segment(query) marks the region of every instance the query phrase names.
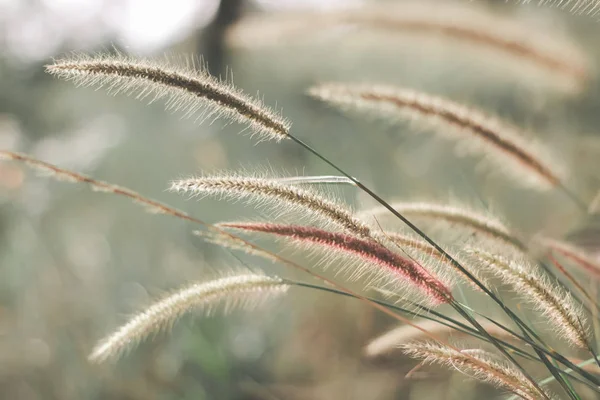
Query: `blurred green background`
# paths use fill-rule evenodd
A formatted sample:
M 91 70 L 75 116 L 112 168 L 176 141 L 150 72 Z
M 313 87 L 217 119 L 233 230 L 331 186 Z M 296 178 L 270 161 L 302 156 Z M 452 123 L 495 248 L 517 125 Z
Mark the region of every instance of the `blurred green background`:
M 292 131 L 388 199 L 457 201 L 496 210 L 521 232 L 563 235 L 583 222 L 576 209 L 559 192 L 542 194 L 516 188 L 501 177 L 479 172 L 477 158 L 458 159 L 447 143 L 398 133 L 411 127 L 346 116 L 306 96 L 306 88 L 321 81 L 380 82 L 425 90 L 487 109 L 514 122 L 555 150 L 572 170 L 570 184 L 588 201 L 599 186 L 600 143 L 597 138 L 599 86 L 594 75 L 580 96 L 567 96 L 534 81 L 517 62 L 517 74 L 489 67 L 483 54 L 448 45 L 445 41 L 350 29 L 320 34 L 273 46 L 231 46 L 225 41 L 227 27 L 251 14 L 331 9 L 364 3 L 357 0 L 182 0 L 160 1 L 124 0 L 0 0 L 0 148 L 29 153 L 43 160 L 139 191 L 211 222 L 255 217 L 261 213 L 241 204 L 183 198 L 166 190 L 171 179 L 224 169 L 296 174 L 333 174 L 329 168 L 292 143 L 258 143 L 239 133 L 244 127 L 224 121 L 199 124 L 163 110 L 161 102 L 147 105 L 132 99 L 58 81 L 44 73 L 44 64 L 71 51 L 88 52 L 119 50 L 139 57 L 200 56 L 214 76 L 233 75 L 235 84 L 249 94 L 259 93 L 267 105 L 279 107 L 293 123 Z M 282 299 L 259 310 L 207 318 L 185 318 L 167 333 L 143 344 L 115 364 L 90 367 L 85 358 L 95 342 L 157 296 L 191 281 L 210 279 L 225 270 L 245 268 L 236 257 L 191 235 L 195 226 L 164 216 L 151 216 L 126 200 L 92 192 L 86 187 L 44 179 L 20 164 L 0 162 L 0 399 L 454 399 L 479 398 L 486 392 L 460 374 L 450 379 L 403 380 L 414 361 L 378 366 L 360 359 L 364 343 L 395 323 L 355 301 L 294 288 Z M 584 49 L 594 66 L 599 55 L 600 24 L 595 17 L 577 17 L 558 10 L 479 0 L 477 5 L 522 22 L 532 29 L 568 37 Z M 353 189 L 330 188 L 356 207 L 370 207 L 373 202 Z M 256 267 L 287 276 L 298 276 L 295 272 L 249 259 Z

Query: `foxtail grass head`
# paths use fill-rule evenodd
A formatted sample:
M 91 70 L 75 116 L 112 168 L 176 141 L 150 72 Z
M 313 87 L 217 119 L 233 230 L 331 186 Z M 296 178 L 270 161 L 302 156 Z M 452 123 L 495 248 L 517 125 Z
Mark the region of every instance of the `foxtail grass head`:
M 230 84 L 216 79 L 203 69 L 197 70 L 162 62 L 127 57 L 120 55 L 102 55 L 94 56 L 78 55 L 58 60 L 46 66 L 46 71 L 60 78 L 72 81 L 78 85 L 100 88 L 105 87 L 111 94 L 126 93 L 140 99 L 148 99 L 150 103 L 164 97 L 168 109 L 181 112 L 186 117 L 194 116 L 200 120 L 206 120 L 218 116 L 223 116 L 247 125 L 257 135 L 262 139 L 279 141 L 287 137 L 291 125 L 289 121 L 263 105 L 261 101 L 247 96 Z
M 226 311 L 236 307 L 253 307 L 270 297 L 284 293 L 288 289 L 288 285 L 282 280 L 278 278 L 255 274 L 248 274 L 244 275 L 235 275 L 211 281 L 191 285 L 178 290 L 158 301 L 132 318 L 125 324 L 98 342 L 88 358 L 92 362 L 99 363 L 118 356 L 132 345 L 156 333 L 173 324 L 176 319 L 195 309 L 200 309 L 207 313 L 217 303 L 222 302 Z

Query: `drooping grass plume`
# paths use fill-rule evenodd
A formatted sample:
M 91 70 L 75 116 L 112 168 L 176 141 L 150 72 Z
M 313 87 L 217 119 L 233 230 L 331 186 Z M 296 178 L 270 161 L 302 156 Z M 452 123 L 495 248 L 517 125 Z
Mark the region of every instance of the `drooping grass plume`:
M 417 339 L 423 339 L 424 335 L 422 331 L 411 325 L 402 325 L 386 332 L 372 340 L 368 344 L 364 349 L 365 357 L 374 358 L 384 356 L 391 353 L 402 345 L 413 341 Z M 413 323 L 438 337 L 444 337 L 467 334 L 467 333 L 457 330 L 452 327 L 433 320 L 424 319 Z M 496 337 L 514 337 L 494 324 L 484 320 L 479 322 L 484 328 L 488 332 Z
M 430 342 L 413 342 L 402 345 L 403 352 L 411 357 L 423 360 L 427 363 L 443 365 L 480 380 L 501 389 L 508 390 L 527 400 L 539 400 L 553 397 L 548 393 L 539 391 L 520 371 L 509 364 L 501 361 L 492 353 L 479 349 L 473 349 L 457 350 L 446 346 Z
M 278 212 L 299 210 L 304 214 L 309 214 L 359 236 L 364 237 L 371 237 L 371 228 L 352 214 L 346 206 L 326 198 L 310 188 L 286 184 L 277 179 L 270 179 L 250 177 L 238 175 L 219 175 L 185 179 L 172 182 L 171 190 L 177 192 L 188 193 L 195 196 L 218 196 L 234 200 L 244 199 L 260 204 L 268 203 L 275 206 Z
M 88 357 L 91 362 L 102 362 L 117 356 L 131 346 L 171 325 L 181 316 L 194 310 L 201 309 L 206 312 L 218 302 L 224 302 L 226 311 L 236 307 L 243 307 L 254 306 L 268 298 L 284 293 L 290 287 L 279 278 L 253 274 L 255 275 L 236 275 L 202 283 L 197 283 L 179 290 L 167 296 L 136 315 L 125 324 L 99 342 Z
M 248 97 L 230 84 L 217 80 L 204 70 L 194 70 L 186 67 L 142 59 L 136 59 L 119 55 L 99 55 L 95 56 L 77 55 L 58 60 L 46 67 L 46 71 L 62 79 L 70 80 L 79 85 L 99 88 L 104 87 L 112 94 L 122 93 L 134 95 L 139 99 L 148 99 L 152 102 L 165 97 L 167 109 L 182 111 L 185 116 L 199 115 L 199 118 L 209 119 L 214 115 L 227 117 L 247 125 L 263 139 L 280 140 L 286 138 L 291 124 L 281 116 L 264 106 L 261 101 Z
M 477 249 L 469 249 L 468 253 L 481 262 L 480 267 L 493 274 L 512 287 L 516 293 L 529 303 L 544 316 L 549 324 L 557 334 L 575 346 L 587 349 L 589 341 L 589 334 L 587 326 L 587 319 L 580 306 L 573 299 L 570 293 L 550 283 L 547 277 L 541 274 L 534 266 L 525 261 L 517 262 Z
M 501 244 L 505 244 L 523 251 L 527 250 L 508 226 L 502 222 L 499 218 L 495 217 L 488 213 L 483 213 L 472 210 L 466 207 L 456 206 L 425 202 L 395 202 L 390 205 L 400 213 L 410 219 L 419 220 L 435 225 L 444 224 L 443 228 L 446 230 L 458 227 L 466 230 L 479 237 L 490 239 Z M 378 207 L 371 209 L 363 210 L 358 213 L 358 216 L 366 220 L 370 217 L 381 219 L 391 215 L 387 209 L 383 207 Z
M 371 113 L 385 118 L 414 120 L 444 137 L 458 142 L 471 152 L 482 155 L 494 164 L 494 170 L 499 170 L 509 175 L 517 182 L 541 190 L 556 187 L 564 188 L 562 181 L 565 174 L 558 159 L 548 155 L 549 151 L 538 144 L 534 146 L 526 141 L 517 129 L 494 117 L 490 116 L 479 110 L 465 106 L 447 99 L 409 89 L 386 86 L 328 83 L 314 87 L 309 91 L 311 95 L 341 108 Z
M 430 245 L 422 241 L 402 235 L 390 232 L 385 232 L 381 235 L 381 239 L 386 238 L 393 243 L 409 257 L 418 263 L 425 264 L 433 271 L 439 271 L 445 276 L 450 276 L 457 275 L 452 265 Z M 194 234 L 198 235 L 206 241 L 228 249 L 241 251 L 247 254 L 261 257 L 272 261 L 276 261 L 271 254 L 248 246 L 245 242 L 224 234 L 220 232 L 211 230 L 207 232 L 201 231 L 195 231 Z M 469 271 L 482 283 L 488 285 L 486 278 L 481 274 L 477 268 L 469 268 Z M 465 282 L 475 287 L 476 291 L 480 289 L 472 281 L 460 274 L 465 280 Z M 386 297 L 393 297 L 394 294 L 387 292 Z M 463 260 L 463 264 L 468 268 L 469 264 Z
M 576 43 L 555 31 L 537 31 L 527 24 L 519 22 L 517 18 L 504 17 L 472 4 L 464 6 L 454 2 L 407 1 L 399 3 L 367 6 L 359 8 L 335 10 L 327 12 L 283 13 L 246 18 L 233 26 L 228 35 L 228 41 L 232 46 L 254 48 L 264 46 L 302 42 L 319 34 L 334 33 L 337 28 L 353 28 L 361 33 L 365 31 L 384 34 L 388 37 L 403 38 L 422 45 L 423 39 L 434 38 L 446 45 L 459 44 L 463 53 L 467 51 L 478 61 L 487 62 L 496 68 L 505 64 L 509 67 L 502 70 L 523 74 L 525 66 L 531 71 L 523 81 L 527 83 L 534 80 L 569 91 L 580 91 L 591 74 L 588 57 Z M 390 42 L 384 41 L 380 46 L 389 46 Z M 424 47 L 418 46 L 420 52 Z
M 404 295 L 403 290 L 413 288 L 425 296 L 426 301 L 436 304 L 448 303 L 453 300 L 450 289 L 435 276 L 413 260 L 391 251 L 379 243 L 342 233 L 329 232 L 319 228 L 293 225 L 266 223 L 253 223 L 234 222 L 217 224 L 218 227 L 250 232 L 266 233 L 278 237 L 288 238 L 299 243 L 327 248 L 329 257 L 348 255 L 358 258 L 363 263 L 353 275 L 357 276 L 368 275 L 381 279 L 401 291 L 398 295 L 402 297 Z M 341 269 L 350 267 L 351 263 L 343 263 L 336 264 Z

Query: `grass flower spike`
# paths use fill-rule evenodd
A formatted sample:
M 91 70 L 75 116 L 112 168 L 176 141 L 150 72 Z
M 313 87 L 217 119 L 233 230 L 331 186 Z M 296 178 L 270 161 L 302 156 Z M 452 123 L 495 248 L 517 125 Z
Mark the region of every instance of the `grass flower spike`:
M 198 308 L 202 308 L 205 312 L 217 302 L 224 301 L 226 311 L 236 307 L 245 307 L 252 306 L 272 296 L 284 293 L 289 288 L 281 279 L 259 275 L 237 275 L 189 286 L 177 291 L 152 305 L 148 308 L 136 315 L 128 322 L 117 330 L 100 341 L 89 356 L 89 360 L 93 362 L 102 362 L 120 354 L 133 344 L 171 325 L 177 318 Z
M 289 122 L 264 106 L 260 101 L 246 96 L 230 84 L 219 81 L 203 70 L 197 70 L 146 60 L 141 60 L 120 56 L 101 55 L 93 57 L 80 55 L 55 61 L 54 63 L 46 66 L 46 70 L 57 77 L 73 81 L 78 85 L 98 87 L 106 87 L 110 93 L 135 94 L 138 99 L 148 99 L 152 102 L 165 97 L 168 109 L 182 111 L 185 116 L 199 115 L 199 119 L 210 119 L 213 115 L 224 116 L 248 125 L 254 133 L 265 139 L 278 141 L 287 137 L 290 126 Z
M 286 184 L 278 179 L 267 179 L 233 175 L 220 175 L 185 179 L 172 182 L 171 191 L 186 193 L 196 196 L 218 196 L 235 200 L 242 199 L 248 199 L 259 204 L 267 203 L 276 205 L 278 212 L 299 210 L 319 218 L 352 233 L 362 237 L 371 237 L 371 228 L 352 214 L 346 206 L 328 199 L 309 188 Z
M 553 329 L 572 344 L 585 349 L 588 345 L 589 335 L 586 323 L 586 318 L 579 305 L 575 303 L 571 295 L 565 291 L 549 283 L 547 278 L 535 270 L 534 266 L 529 265 L 525 262 L 519 263 L 479 250 L 472 249 L 467 251 L 481 262 L 480 266 L 500 278 L 507 284 L 513 287 L 516 293 L 533 305 L 537 310 L 541 311 L 551 325 Z
M 444 365 L 498 387 L 512 392 L 527 400 L 535 400 L 551 398 L 547 392 L 541 392 L 529 382 L 523 374 L 510 365 L 500 361 L 494 354 L 478 349 L 474 351 L 469 349 L 458 351 L 447 346 L 426 342 L 412 342 L 402 346 L 404 353 L 411 357 L 423 360 L 427 363 Z
M 562 186 L 564 173 L 557 163 L 556 159 L 547 155 L 548 151 L 526 142 L 516 129 L 503 122 L 480 111 L 454 102 L 450 100 L 409 89 L 374 85 L 359 85 L 328 83 L 313 88 L 308 92 L 313 96 L 344 109 L 366 112 L 387 118 L 415 120 L 443 136 L 459 142 L 472 152 L 480 154 L 489 159 L 497 168 L 513 177 L 515 181 L 536 189 L 545 189 Z
M 384 278 L 386 282 L 399 290 L 398 296 L 402 297 L 407 284 L 415 288 L 425 296 L 426 301 L 435 304 L 449 303 L 453 298 L 450 290 L 438 279 L 416 262 L 391 251 L 376 242 L 355 237 L 347 234 L 330 232 L 318 228 L 290 225 L 266 223 L 235 223 L 221 223 L 216 226 L 250 232 L 254 232 L 270 234 L 279 237 L 286 237 L 303 244 L 317 245 L 327 249 L 330 257 L 335 257 L 336 253 L 351 255 L 360 259 L 365 263 L 356 273 L 359 277 L 366 274 L 380 278 Z M 341 262 L 339 268 L 344 268 L 345 263 Z M 398 277 L 403 284 L 398 284 Z

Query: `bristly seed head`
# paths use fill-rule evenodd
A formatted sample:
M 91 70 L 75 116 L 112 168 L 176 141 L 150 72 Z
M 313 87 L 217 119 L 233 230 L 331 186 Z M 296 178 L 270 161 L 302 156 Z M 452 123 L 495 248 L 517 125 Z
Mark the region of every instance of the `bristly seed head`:
M 393 280 L 400 278 L 426 296 L 426 300 L 434 304 L 450 303 L 454 299 L 449 288 L 436 277 L 416 262 L 390 250 L 375 241 L 367 240 L 342 233 L 329 232 L 319 228 L 302 226 L 267 223 L 250 223 L 234 222 L 216 224 L 220 227 L 250 232 L 266 233 L 281 237 L 286 237 L 301 243 L 321 246 L 331 250 L 331 256 L 337 253 L 352 255 L 361 259 L 367 265 L 362 272 L 381 277 L 385 276 Z
M 508 124 L 481 111 L 452 101 L 448 99 L 409 89 L 378 85 L 357 85 L 337 83 L 328 83 L 313 88 L 308 92 L 315 97 L 342 108 L 372 113 L 390 119 L 398 118 L 417 121 L 440 135 L 461 143 L 465 149 L 484 156 L 494 163 L 495 169 L 507 173 L 516 181 L 532 188 L 542 190 L 561 186 L 564 173 L 556 157 L 547 156 L 548 151 L 539 144 L 528 143 L 516 129 Z
M 186 117 L 200 113 L 198 119 L 209 119 L 213 114 L 231 117 L 239 122 L 248 124 L 252 131 L 263 139 L 278 141 L 287 137 L 291 123 L 264 106 L 261 101 L 248 97 L 230 84 L 218 80 L 205 71 L 176 66 L 143 59 L 139 60 L 118 55 L 114 56 L 109 55 L 89 56 L 80 55 L 56 61 L 46 67 L 47 72 L 64 79 L 73 81 L 79 85 L 105 87 L 112 93 L 136 94 L 137 99 L 151 98 L 150 103 L 160 98 L 167 98 L 167 109 L 182 110 Z
M 480 380 L 501 388 L 508 390 L 527 400 L 551 399 L 550 393 L 542 392 L 531 383 L 524 374 L 512 365 L 502 362 L 492 353 L 479 349 L 468 349 L 460 350 L 432 342 L 412 342 L 401 346 L 405 354 L 411 357 L 424 360 L 424 362 L 438 364 L 453 368 L 464 374 L 471 375 Z
M 288 209 L 292 211 L 299 209 L 310 214 L 344 229 L 349 232 L 362 237 L 371 237 L 371 230 L 369 226 L 354 216 L 350 210 L 342 204 L 333 201 L 306 187 L 284 184 L 280 179 L 269 179 L 231 175 L 224 175 L 220 176 L 210 176 L 179 180 L 172 182 L 171 191 L 190 193 L 194 195 L 215 195 L 235 199 L 252 199 L 259 203 L 264 202 L 275 202 L 278 211 Z
M 577 304 L 569 293 L 550 283 L 547 277 L 543 275 L 531 265 L 524 261 L 518 263 L 479 249 L 470 249 L 466 251 L 480 261 L 480 266 L 500 278 L 507 284 L 513 287 L 514 291 L 520 295 L 546 316 L 548 321 L 557 333 L 574 345 L 581 348 L 587 348 L 589 340 L 586 315 L 582 312 L 580 305 Z
M 273 295 L 284 293 L 289 287 L 284 281 L 278 278 L 256 274 L 252 275 L 237 275 L 192 285 L 179 290 L 152 305 L 145 310 L 134 316 L 131 320 L 111 334 L 99 341 L 89 357 L 90 362 L 102 362 L 119 355 L 131 345 L 138 342 L 172 324 L 178 318 L 194 309 L 201 307 L 206 311 L 208 307 L 219 301 L 225 301 L 225 311 L 235 307 L 251 306 Z

